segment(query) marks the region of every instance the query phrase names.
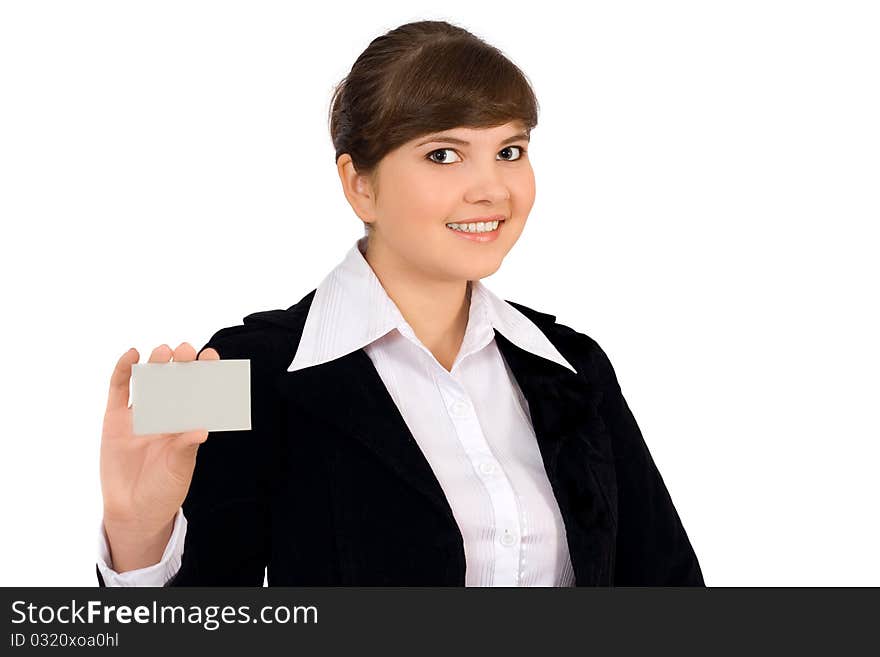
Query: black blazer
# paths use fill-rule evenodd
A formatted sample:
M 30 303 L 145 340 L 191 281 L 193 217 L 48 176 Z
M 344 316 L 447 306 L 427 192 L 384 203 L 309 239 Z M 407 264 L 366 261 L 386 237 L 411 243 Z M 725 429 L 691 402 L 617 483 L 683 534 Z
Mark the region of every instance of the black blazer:
M 267 566 L 269 586 L 465 586 L 464 542 L 443 490 L 363 348 L 335 360 L 289 373 L 315 289 L 291 308 L 251 313 L 240 325 L 219 329 L 202 349 L 213 346 L 224 359 L 251 359 L 252 430 L 211 433 L 199 448 L 192 483 L 183 507 L 188 523 L 181 568 L 167 586 L 220 585 L 262 586 Z M 546 470 L 563 518 L 577 586 L 642 585 L 705 586 L 700 566 L 673 503 L 623 395 L 608 357 L 593 339 L 555 321 L 555 317 L 509 301 L 537 325 L 580 374 L 517 347 L 496 330 L 496 341 L 526 398 Z M 105 585 L 96 565 L 99 585 Z

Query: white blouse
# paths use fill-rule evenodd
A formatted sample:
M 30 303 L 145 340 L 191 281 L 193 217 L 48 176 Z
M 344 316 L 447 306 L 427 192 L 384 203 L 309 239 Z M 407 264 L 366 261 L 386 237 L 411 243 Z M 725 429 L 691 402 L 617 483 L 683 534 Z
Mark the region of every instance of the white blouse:
M 300 344 L 288 372 L 321 364 L 364 347 L 441 486 L 462 534 L 466 564 L 466 586 L 574 586 L 574 578 L 563 521 L 546 472 L 531 422 L 527 402 L 496 345 L 493 328 L 523 349 L 574 370 L 536 325 L 511 305 L 496 296 L 480 280 L 472 281 L 469 317 L 463 343 L 450 370 L 446 370 L 416 336 L 362 254 L 367 238 L 362 236 L 318 286 L 307 316 Z M 100 524 L 98 567 L 107 586 L 162 586 L 180 567 L 187 523 L 181 507 L 176 517 L 173 532 L 159 563 L 119 574 L 112 570 L 106 536 Z

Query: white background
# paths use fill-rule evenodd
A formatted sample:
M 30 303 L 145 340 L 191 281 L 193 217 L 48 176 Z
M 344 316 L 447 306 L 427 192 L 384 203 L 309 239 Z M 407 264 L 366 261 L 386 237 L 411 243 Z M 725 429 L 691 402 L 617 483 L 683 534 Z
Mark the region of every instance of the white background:
M 634 414 L 677 506 L 710 586 L 880 585 L 878 510 L 878 222 L 880 218 L 880 22 L 873 2 L 473 2 L 295 3 L 294 2 L 3 2 L 0 8 L 0 211 L 2 219 L 3 359 L 0 585 L 93 585 L 101 501 L 97 459 L 110 372 L 121 354 L 134 345 L 145 362 L 154 346 L 189 341 L 198 348 L 217 330 L 261 309 L 287 308 L 315 287 L 363 231 L 342 193 L 326 121 L 332 89 L 374 37 L 410 20 L 444 19 L 463 26 L 504 51 L 530 77 L 542 109 L 529 149 L 539 192 L 526 229 L 499 272 L 484 281 L 498 295 L 543 311 L 597 340 L 610 356 Z

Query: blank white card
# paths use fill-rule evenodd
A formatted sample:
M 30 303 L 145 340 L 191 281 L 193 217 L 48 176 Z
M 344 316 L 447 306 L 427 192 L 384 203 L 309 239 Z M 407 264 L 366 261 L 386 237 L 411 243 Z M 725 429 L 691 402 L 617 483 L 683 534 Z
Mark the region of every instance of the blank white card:
M 251 430 L 250 359 L 221 359 L 200 361 L 132 364 L 132 397 L 133 433 L 137 435 L 180 432 L 202 429 L 210 431 Z

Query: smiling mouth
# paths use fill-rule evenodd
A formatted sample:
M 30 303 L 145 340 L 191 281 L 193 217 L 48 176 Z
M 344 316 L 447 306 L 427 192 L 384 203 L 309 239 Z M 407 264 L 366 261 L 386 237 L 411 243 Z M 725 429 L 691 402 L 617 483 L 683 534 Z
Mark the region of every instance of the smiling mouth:
M 502 219 L 493 221 L 481 222 L 473 222 L 461 223 L 451 222 L 446 224 L 447 227 L 458 232 L 473 234 L 481 234 L 494 232 L 506 221 Z

